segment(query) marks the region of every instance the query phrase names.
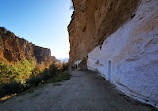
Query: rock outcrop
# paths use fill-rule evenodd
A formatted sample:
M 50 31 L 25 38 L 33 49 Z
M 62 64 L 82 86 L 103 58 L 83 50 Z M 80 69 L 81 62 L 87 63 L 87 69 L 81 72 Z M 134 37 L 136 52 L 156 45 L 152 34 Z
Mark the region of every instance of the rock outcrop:
M 70 45 L 70 58 L 69 62 L 73 67 L 76 61 L 80 61 L 85 59 L 83 58 L 87 58 L 87 62 L 84 62 L 85 67 L 90 70 L 94 70 L 100 72 L 102 75 L 104 77 L 112 83 L 116 85 L 118 89 L 125 93 L 127 95 L 141 101 L 158 107 L 158 43 L 158 1 L 156 0 L 98 0 L 73 0 L 74 8 L 74 12 L 72 16 L 72 21 L 68 27 L 70 38 L 69 37 Z
M 61 64 L 61 61 L 56 58 L 55 56 L 51 56 L 51 61 L 57 64 Z
M 74 9 L 71 22 L 69 26 L 68 26 L 70 45 L 70 57 L 69 62 L 72 63 L 77 60 L 81 60 L 86 57 L 87 57 L 89 52 L 93 50 L 97 45 L 102 44 L 105 39 L 106 38 L 114 32 L 122 25 L 130 19 L 135 16 L 135 12 L 139 3 L 140 0 L 91 0 L 71 0 L 73 1 Z
M 40 47 L 28 42 L 28 41 L 22 38 L 20 38 L 14 35 L 15 34 L 11 32 L 2 27 L 0 29 L 0 61 L 2 61 L 8 64 L 15 64 L 21 60 L 24 59 L 30 60 L 28 59 L 34 59 L 37 63 L 42 69 L 48 67 L 51 63 L 51 53 L 50 49 Z

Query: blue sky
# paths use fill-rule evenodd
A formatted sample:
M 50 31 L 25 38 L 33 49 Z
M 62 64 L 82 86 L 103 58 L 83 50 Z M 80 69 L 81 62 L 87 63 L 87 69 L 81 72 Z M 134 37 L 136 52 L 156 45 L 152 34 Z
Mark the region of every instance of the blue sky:
M 50 48 L 51 50 L 52 55 L 57 57 L 58 59 L 61 58 L 68 58 L 69 56 L 69 43 L 68 36 L 67 27 L 71 19 L 72 11 L 74 10 L 70 10 L 71 5 L 72 7 L 71 0 L 0 0 L 0 26 L 6 27 L 9 30 L 15 33 L 15 35 L 20 36 L 18 37 L 24 38 L 30 42 L 43 47 Z

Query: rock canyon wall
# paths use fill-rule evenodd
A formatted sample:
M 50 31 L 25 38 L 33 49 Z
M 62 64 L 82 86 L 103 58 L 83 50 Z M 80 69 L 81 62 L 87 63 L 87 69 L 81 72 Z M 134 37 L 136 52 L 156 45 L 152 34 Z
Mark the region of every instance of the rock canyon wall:
M 158 43 L 158 0 L 94 0 L 72 0 L 74 7 L 74 12 L 72 16 L 72 20 L 69 26 L 68 26 L 70 46 L 70 58 L 69 62 L 73 68 L 76 61 L 81 61 L 82 69 L 86 68 L 90 70 L 94 70 L 99 72 L 108 80 L 117 86 L 117 88 L 123 92 L 127 95 L 141 101 L 158 107 Z
M 50 49 L 40 47 L 28 42 L 27 40 L 20 38 L 14 35 L 15 34 L 11 32 L 2 27 L 0 27 L 0 61 L 2 61 L 8 64 L 15 64 L 21 60 L 25 59 L 30 60 L 28 59 L 33 59 L 37 62 L 37 66 L 38 66 L 43 69 L 47 67 L 51 64 L 51 53 Z

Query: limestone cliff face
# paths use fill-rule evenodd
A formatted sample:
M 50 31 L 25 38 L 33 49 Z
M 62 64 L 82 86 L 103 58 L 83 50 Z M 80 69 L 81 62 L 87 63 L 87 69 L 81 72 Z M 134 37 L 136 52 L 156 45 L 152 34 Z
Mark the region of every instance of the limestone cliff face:
M 35 56 L 35 60 L 36 59 L 38 64 L 40 65 L 44 65 L 39 67 L 48 67 L 51 63 L 51 53 L 50 49 L 45 48 L 33 45 L 33 56 Z
M 97 45 L 102 44 L 105 39 L 106 38 L 111 34 L 114 32 L 122 25 L 130 19 L 134 17 L 135 15 L 134 13 L 137 8 L 138 5 L 140 0 L 72 0 L 73 2 L 74 7 L 74 11 L 72 16 L 72 20 L 69 26 L 68 26 L 70 45 L 70 57 L 69 62 L 72 63 L 77 60 L 82 60 L 82 59 L 87 57 L 88 53 L 94 49 Z
M 73 0 L 74 6 L 74 13 L 72 17 L 72 20 L 68 28 L 70 36 L 70 61 L 71 65 L 77 63 L 87 57 L 87 62 L 81 62 L 81 65 L 87 65 L 87 69 L 97 71 L 104 77 L 109 81 L 117 86 L 117 88 L 129 96 L 146 103 L 158 107 L 158 43 L 158 0 L 100 0 Z
M 19 61 L 23 59 L 35 59 L 36 62 L 37 60 L 37 65 L 39 65 L 43 68 L 48 67 L 50 65 L 51 61 L 51 53 L 50 49 L 44 48 L 37 46 L 33 45 L 35 44 L 30 43 L 24 39 L 20 38 L 19 38 L 12 33 L 13 32 L 8 31 L 4 28 L 1 27 L 0 30 L 0 59 L 1 61 L 13 64 L 15 64 Z

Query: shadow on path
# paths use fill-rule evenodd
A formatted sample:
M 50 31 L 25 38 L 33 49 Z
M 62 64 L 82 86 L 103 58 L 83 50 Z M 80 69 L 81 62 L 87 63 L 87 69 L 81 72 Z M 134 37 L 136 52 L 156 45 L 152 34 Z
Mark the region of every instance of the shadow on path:
M 20 96 L 14 97 L 3 103 L 0 103 L 0 110 L 3 111 L 156 111 L 155 109 L 149 106 L 145 105 L 144 105 L 125 96 L 118 92 L 113 85 L 112 85 L 107 81 L 102 78 L 99 74 L 91 71 L 72 71 L 71 74 L 72 75 L 70 80 L 62 82 L 60 82 L 60 85 L 54 85 L 53 83 L 45 85 L 45 86 L 36 90 L 32 93 L 26 94 L 22 96 Z

